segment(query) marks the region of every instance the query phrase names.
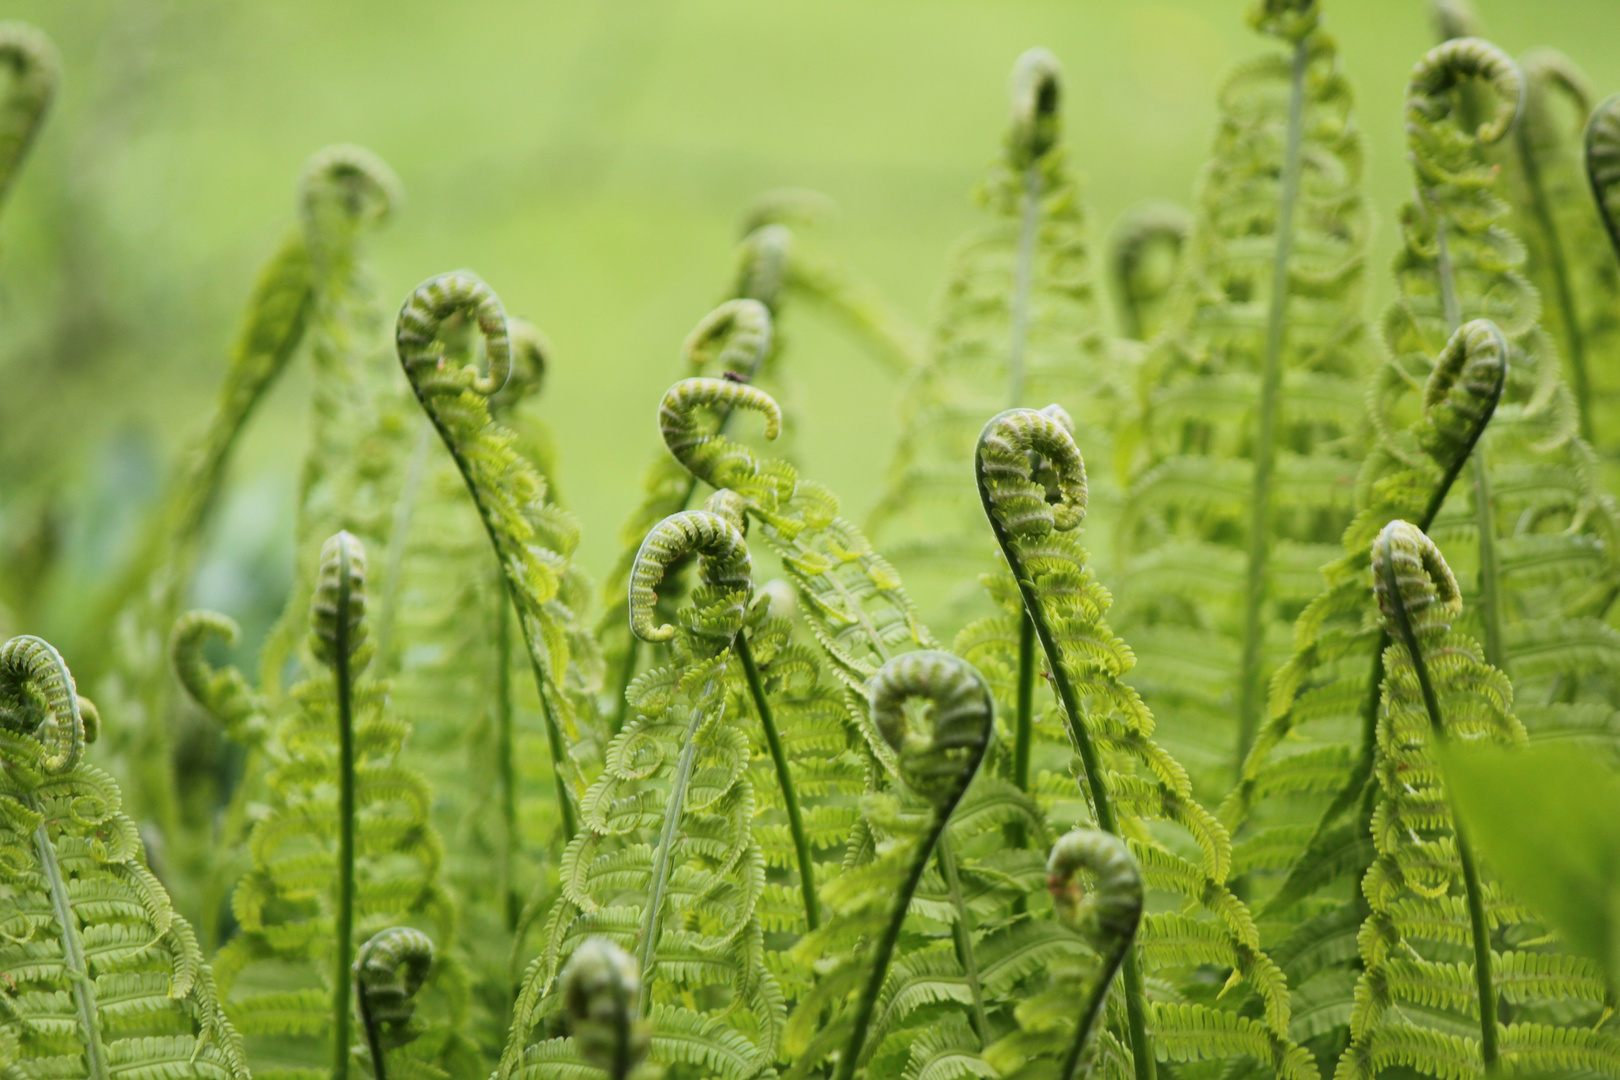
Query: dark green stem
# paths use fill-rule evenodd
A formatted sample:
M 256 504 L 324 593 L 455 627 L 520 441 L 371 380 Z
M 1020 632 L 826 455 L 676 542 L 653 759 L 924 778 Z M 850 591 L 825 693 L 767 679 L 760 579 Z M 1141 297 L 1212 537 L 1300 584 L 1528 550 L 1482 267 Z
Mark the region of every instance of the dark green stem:
M 815 886 L 814 863 L 810 846 L 804 830 L 798 799 L 785 754 L 758 668 L 744 632 L 739 631 L 735 639 L 736 647 L 763 730 L 783 797 L 797 859 L 808 929 L 815 930 L 819 925 L 819 907 Z
M 89 1080 L 109 1080 L 110 1072 L 101 1032 L 95 982 L 91 977 L 77 918 L 72 910 L 71 901 L 49 833 L 46 822 L 42 819 L 35 832 L 36 846 L 50 893 L 52 910 L 61 930 L 64 972 L 72 986 L 72 992 L 84 1044 L 86 1068 Z M 43 815 L 43 808 L 37 799 L 29 797 L 31 808 Z
M 380 1027 L 373 1018 L 367 996 L 363 988 L 356 978 L 356 994 L 362 1026 L 372 1058 L 374 1080 L 387 1080 L 385 1058 L 385 1050 L 382 1044 Z
M 1098 978 L 1090 988 L 1080 1014 L 1078 1026 L 1058 1075 L 1059 1080 L 1079 1080 L 1082 1054 L 1105 1003 L 1114 978 L 1122 965 L 1132 953 L 1132 938 L 1126 938 L 1119 941 L 1115 950 L 1103 958 L 1102 968 Z
M 1499 1071 L 1497 1020 L 1497 1003 L 1492 980 L 1492 956 L 1482 888 L 1473 854 L 1460 822 L 1453 813 L 1454 835 L 1463 874 L 1474 956 L 1475 978 L 1480 1007 L 1481 1051 L 1486 1074 L 1493 1075 Z M 1381 540 L 1384 583 L 1402 643 L 1411 659 L 1424 704 L 1437 744 L 1444 744 L 1447 738 L 1436 693 L 1434 689 L 1396 577 L 1395 567 L 1387 537 Z
M 1304 82 L 1309 53 L 1304 39 L 1295 44 L 1292 63 L 1284 161 L 1281 175 L 1272 280 L 1254 450 L 1253 477 L 1240 680 L 1239 728 L 1236 767 L 1241 780 L 1243 764 L 1259 729 L 1263 695 L 1264 624 L 1276 422 L 1280 393 L 1283 348 L 1286 340 L 1289 275 L 1295 208 L 1299 187 L 1303 133 Z
M 1474 454 L 1472 467 L 1477 530 L 1479 534 L 1479 581 L 1481 618 L 1484 634 L 1484 650 L 1487 663 L 1506 671 L 1501 625 L 1498 552 L 1495 540 L 1494 504 L 1486 461 L 1482 450 Z
M 1020 620 L 1019 635 L 1019 660 L 1014 741 L 1014 783 L 1021 791 L 1028 792 L 1033 732 L 1033 706 L 1035 671 L 1035 635 L 1033 623 L 1026 613 Z
M 353 958 L 353 930 L 355 878 L 355 788 L 356 772 L 352 693 L 350 619 L 352 584 L 348 546 L 340 543 L 336 606 L 333 622 L 332 660 L 339 738 L 339 783 L 336 923 L 333 986 L 333 1080 L 346 1080 L 349 1071 L 351 1030 L 350 975 Z
M 952 928 L 955 947 L 969 987 L 973 1010 L 973 1023 L 980 1040 L 981 1050 L 990 1043 L 991 1031 L 984 1003 L 983 992 L 976 961 L 970 916 L 960 882 L 958 870 L 948 833 L 941 833 L 937 846 L 939 861 L 955 912 Z
M 496 689 L 497 752 L 502 821 L 499 879 L 507 931 L 514 932 L 517 926 L 520 904 L 514 885 L 514 869 L 518 837 L 517 789 L 514 715 L 511 685 L 511 649 L 510 610 L 502 597 L 497 603 L 496 648 L 497 652 Z

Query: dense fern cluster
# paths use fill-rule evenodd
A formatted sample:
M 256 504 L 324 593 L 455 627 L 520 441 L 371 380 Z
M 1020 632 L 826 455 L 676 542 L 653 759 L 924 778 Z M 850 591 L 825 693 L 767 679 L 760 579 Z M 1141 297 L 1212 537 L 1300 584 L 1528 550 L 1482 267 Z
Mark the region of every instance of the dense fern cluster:
M 79 688 L 58 650 L 27 630 L 30 560 L 1 575 L 0 746 L 0 1070 L 7 1078 L 558 1078 L 1197 1080 L 1620 1075 L 1613 959 L 1508 888 L 1532 890 L 1452 787 L 1457 748 L 1562 740 L 1620 766 L 1620 505 L 1620 96 L 1599 104 L 1569 60 L 1543 49 L 1512 61 L 1454 4 L 1439 5 L 1442 42 L 1414 65 L 1403 111 L 1413 196 L 1399 211 L 1394 303 L 1376 320 L 1366 307 L 1371 209 L 1361 191 L 1363 120 L 1317 0 L 1259 0 L 1249 18 L 1266 49 L 1220 85 L 1213 151 L 1188 210 L 1152 203 L 1117 224 L 1101 276 L 1062 133 L 1059 62 L 1035 48 L 1013 66 L 1010 127 L 980 199 L 993 220 L 958 247 L 926 339 L 815 241 L 818 195 L 777 191 L 745 215 L 736 264 L 680 349 L 675 381 L 631 407 L 663 437 L 602 585 L 585 573 L 540 390 L 560 354 L 469 270 L 430 277 L 403 299 L 390 336 L 365 274 L 361 237 L 401 203 L 389 167 L 357 146 L 321 150 L 299 181 L 300 224 L 261 274 L 210 420 L 181 460 L 124 568 L 101 590 Z M 269 387 L 303 357 L 311 365 L 311 434 L 295 508 L 299 566 L 254 678 L 222 661 L 241 633 L 226 614 L 183 610 L 235 446 Z M 867 531 L 798 466 L 795 313 L 801 306 L 846 330 L 900 399 L 891 470 Z M 55 55 L 34 31 L 0 26 L 0 55 L 13 74 L 0 114 L 0 195 L 34 138 L 56 83 Z

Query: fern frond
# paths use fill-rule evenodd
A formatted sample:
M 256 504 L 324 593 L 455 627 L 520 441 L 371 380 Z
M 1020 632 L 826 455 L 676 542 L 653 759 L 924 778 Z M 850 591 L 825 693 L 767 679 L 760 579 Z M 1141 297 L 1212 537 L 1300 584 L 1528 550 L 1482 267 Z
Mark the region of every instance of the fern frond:
M 39 30 L 20 22 L 0 22 L 0 63 L 10 69 L 10 82 L 5 100 L 0 105 L 0 199 L 7 194 L 51 107 L 60 79 L 60 59 L 52 42 Z

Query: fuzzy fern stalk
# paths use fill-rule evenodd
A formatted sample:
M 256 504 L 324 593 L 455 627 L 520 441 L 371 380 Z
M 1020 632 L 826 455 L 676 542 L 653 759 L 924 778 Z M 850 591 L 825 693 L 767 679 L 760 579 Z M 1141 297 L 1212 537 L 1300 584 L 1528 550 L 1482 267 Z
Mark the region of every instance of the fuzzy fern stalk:
M 426 934 L 409 927 L 393 927 L 374 935 L 358 951 L 353 967 L 356 999 L 375 1080 L 387 1080 L 386 1050 L 410 1042 L 417 1033 L 410 1027 L 415 1013 L 415 1000 L 434 964 L 434 944 Z
M 1113 980 L 1131 949 L 1142 915 L 1144 899 L 1141 872 L 1125 844 L 1117 837 L 1101 831 L 1081 829 L 1066 833 L 1053 847 L 1048 863 L 1048 885 L 1058 917 L 1069 926 L 1083 930 L 1095 943 L 1101 962 L 1099 974 L 1089 988 L 1081 1010 L 1073 1040 L 1057 1075 L 1060 1080 L 1077 1080 L 1083 1053 L 1105 1003 Z M 1083 869 L 1095 877 L 1091 891 L 1084 891 L 1076 875 Z
M 362 546 L 349 534 L 340 532 L 325 543 L 321 553 L 321 568 L 311 612 L 311 646 L 316 659 L 331 669 L 338 735 L 338 828 L 333 995 L 334 1080 L 346 1080 L 350 1057 L 350 995 L 348 976 L 353 948 L 355 902 L 356 760 L 355 755 L 354 678 L 370 659 L 365 618 L 365 554 Z
M 51 107 L 60 79 L 60 61 L 54 46 L 44 34 L 29 25 L 17 22 L 0 22 L 0 64 L 9 70 L 9 85 L 4 101 L 0 103 L 0 200 L 7 194 Z
M 1117 363 L 1103 331 L 1087 223 L 1061 138 L 1062 77 L 1057 59 L 1044 49 L 1033 49 L 1018 58 L 1009 79 L 1010 121 L 1001 151 L 979 196 L 993 222 L 958 243 L 940 303 L 927 362 L 910 377 L 902 393 L 900 436 L 883 493 L 870 521 L 870 530 L 925 603 L 929 623 L 956 629 L 982 604 L 975 578 L 993 566 L 994 553 L 984 538 L 975 494 L 960 466 L 970 457 L 982 418 L 1001 408 L 1055 400 L 1086 401 L 1088 411 L 1077 419 L 1093 438 L 1100 438 L 1124 397 Z
M 208 1080 L 248 1080 L 240 1038 L 218 1004 L 213 978 L 189 924 L 175 912 L 163 887 L 149 870 L 135 824 L 122 813 L 119 788 L 109 775 L 84 761 L 84 748 L 100 727 L 88 702 L 77 696 L 73 677 L 54 648 L 37 637 L 17 637 L 0 646 L 0 879 L 0 976 L 6 984 L 4 1033 L 0 1049 L 8 1073 L 19 1077 L 74 1076 L 105 1080 L 121 1076 Z
M 607 938 L 596 937 L 585 940 L 571 956 L 561 975 L 564 1007 L 571 1022 L 573 1039 L 585 1061 L 605 1071 L 612 1080 L 626 1080 L 647 1056 L 650 1042 L 647 1023 L 640 1018 L 641 982 L 633 959 Z
M 559 587 L 578 534 L 536 527 L 564 515 L 546 501 L 544 480 L 514 450 L 512 434 L 491 418 L 487 399 L 504 387 L 511 369 L 511 342 L 504 309 L 494 291 L 471 274 L 460 272 L 429 279 L 416 289 L 401 308 L 395 331 L 399 358 L 417 398 L 456 463 L 478 512 L 495 554 L 528 651 L 531 670 L 541 703 L 563 833 L 571 839 L 577 830 L 574 768 L 564 746 L 581 740 L 575 705 L 563 688 L 570 666 L 569 637 L 576 615 L 559 597 Z M 488 370 L 447 364 L 439 330 L 453 314 L 475 323 L 484 339 Z M 544 546 L 544 540 L 566 537 L 564 548 Z
M 977 770 L 992 735 L 994 703 L 982 677 L 967 663 L 947 653 L 925 650 L 905 654 L 884 665 L 872 680 L 870 706 L 873 723 L 897 756 L 900 776 L 909 788 L 927 800 L 932 809 L 931 823 L 910 857 L 910 863 L 894 897 L 886 928 L 872 950 L 869 975 L 850 1021 L 848 1041 L 839 1060 L 835 1080 L 852 1080 L 860 1062 L 872 1016 L 913 897 L 934 848 Z M 908 708 L 915 699 L 927 709 L 919 731 Z
M 1213 158 L 1202 175 L 1185 273 L 1168 302 L 1167 331 L 1150 349 L 1139 372 L 1137 411 L 1118 436 L 1118 456 L 1132 483 L 1119 528 L 1123 564 L 1121 625 L 1140 657 L 1135 683 L 1162 715 L 1176 718 L 1164 735 L 1201 787 L 1224 791 L 1260 729 L 1274 657 L 1293 614 L 1316 587 L 1316 571 L 1350 517 L 1363 374 L 1370 368 L 1371 337 L 1362 312 L 1370 216 L 1361 190 L 1364 149 L 1353 93 L 1319 3 L 1267 0 L 1252 7 L 1249 22 L 1276 47 L 1235 69 L 1221 87 Z
M 1152 340 L 1163 326 L 1165 302 L 1180 274 L 1193 225 L 1192 216 L 1184 208 L 1172 203 L 1155 202 L 1142 204 L 1129 210 L 1113 231 L 1108 262 L 1115 301 L 1123 336 L 1140 341 Z

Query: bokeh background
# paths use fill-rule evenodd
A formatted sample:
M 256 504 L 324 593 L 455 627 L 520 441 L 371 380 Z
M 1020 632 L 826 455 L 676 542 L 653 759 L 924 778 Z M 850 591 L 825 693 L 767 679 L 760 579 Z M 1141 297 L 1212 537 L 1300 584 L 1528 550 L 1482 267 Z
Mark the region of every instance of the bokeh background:
M 656 440 L 655 401 L 674 376 L 681 338 L 718 297 L 730 272 L 740 213 L 759 192 L 791 184 L 826 192 L 842 209 L 821 244 L 925 326 L 951 242 L 978 219 L 969 194 L 1002 136 L 1006 72 L 1021 50 L 1043 43 L 1066 65 L 1066 132 L 1100 241 L 1123 210 L 1148 197 L 1188 203 L 1214 124 L 1214 87 L 1230 65 L 1264 47 L 1243 21 L 1248 0 L 619 0 L 608 2 L 356 0 L 36 0 L 0 10 L 44 28 L 64 56 L 64 90 L 0 223 L 0 535 L 47 499 L 62 517 L 67 552 L 37 632 L 71 643 L 79 603 L 117 562 L 176 449 L 204 425 L 235 325 L 257 269 L 293 221 L 293 185 L 307 155 L 331 141 L 361 142 L 394 165 L 409 203 L 370 246 L 376 284 L 390 307 L 424 276 L 455 267 L 474 268 L 556 345 L 544 407 L 562 449 L 561 491 L 584 525 L 586 567 L 602 572 Z M 302 451 L 308 383 L 296 366 L 257 419 L 239 456 L 195 600 L 247 617 L 275 611 L 290 570 L 293 496 Z M 809 419 L 800 450 L 807 473 L 830 483 L 858 518 L 872 500 L 892 443 L 894 384 L 834 331 L 805 317 L 791 325 Z M 1371 150 L 1367 183 L 1380 219 L 1373 260 L 1385 266 L 1393 247 L 1392 213 L 1405 193 L 1400 107 L 1407 71 L 1434 39 L 1424 0 L 1328 0 Z M 1511 52 L 1554 43 L 1584 68 L 1600 95 L 1620 89 L 1620 4 L 1613 0 L 1478 0 L 1487 35 Z

